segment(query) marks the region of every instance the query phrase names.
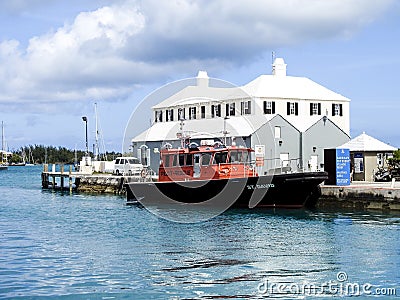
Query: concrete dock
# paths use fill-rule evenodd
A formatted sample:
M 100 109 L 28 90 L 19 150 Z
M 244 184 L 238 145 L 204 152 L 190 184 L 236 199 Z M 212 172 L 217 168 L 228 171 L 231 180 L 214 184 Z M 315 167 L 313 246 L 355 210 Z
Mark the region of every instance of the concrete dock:
M 324 209 L 345 209 L 366 210 L 370 209 L 379 210 L 393 210 L 400 211 L 400 182 L 360 182 L 353 182 L 348 186 L 338 186 L 322 185 L 321 190 L 322 194 L 317 204 L 317 208 Z

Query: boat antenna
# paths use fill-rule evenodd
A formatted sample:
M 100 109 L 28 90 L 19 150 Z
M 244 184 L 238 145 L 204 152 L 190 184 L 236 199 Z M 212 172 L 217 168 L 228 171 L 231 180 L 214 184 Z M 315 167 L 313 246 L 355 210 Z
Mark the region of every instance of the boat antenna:
M 224 143 L 225 147 L 227 143 L 227 134 L 229 133 L 226 129 L 226 121 L 230 118 L 227 116 L 225 116 L 223 120 L 224 120 L 223 134 L 224 138 Z

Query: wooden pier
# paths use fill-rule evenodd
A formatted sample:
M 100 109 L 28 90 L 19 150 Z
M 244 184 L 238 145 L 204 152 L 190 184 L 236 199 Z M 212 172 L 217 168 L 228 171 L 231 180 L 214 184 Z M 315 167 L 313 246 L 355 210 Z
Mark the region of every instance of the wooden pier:
M 55 169 L 55 165 L 53 165 L 53 170 L 49 172 L 49 165 L 44 163 L 43 169 L 42 176 L 41 174 L 42 180 L 42 189 L 55 189 L 68 190 L 72 192 L 74 188 L 74 184 L 76 183 L 76 178 L 84 174 L 77 172 L 72 172 L 72 165 L 69 166 L 69 170 L 65 171 L 64 165 L 60 165 L 60 171 L 56 172 Z M 60 178 L 60 184 L 58 187 L 56 178 Z M 67 187 L 64 186 L 65 180 L 69 181 Z
M 64 190 L 72 192 L 75 191 L 87 193 L 100 194 L 104 193 L 121 195 L 126 193 L 125 184 L 129 182 L 149 181 L 156 180 L 153 178 L 143 178 L 139 175 L 133 176 L 121 176 L 104 173 L 98 173 L 94 174 L 85 172 L 73 172 L 71 165 L 67 171 L 63 165 L 59 165 L 59 171 L 55 172 L 56 168 L 54 164 L 51 171 L 49 171 L 49 165 L 45 164 L 43 168 L 42 177 L 42 189 L 60 190 Z

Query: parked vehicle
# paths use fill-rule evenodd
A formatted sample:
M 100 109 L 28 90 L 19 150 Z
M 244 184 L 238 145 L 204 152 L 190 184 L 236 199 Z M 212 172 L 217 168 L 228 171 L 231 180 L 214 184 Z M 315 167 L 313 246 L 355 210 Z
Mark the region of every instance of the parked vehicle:
M 113 174 L 120 175 L 128 175 L 128 176 L 140 174 L 143 168 L 143 166 L 140 162 L 138 158 L 132 157 L 117 157 L 115 161 Z

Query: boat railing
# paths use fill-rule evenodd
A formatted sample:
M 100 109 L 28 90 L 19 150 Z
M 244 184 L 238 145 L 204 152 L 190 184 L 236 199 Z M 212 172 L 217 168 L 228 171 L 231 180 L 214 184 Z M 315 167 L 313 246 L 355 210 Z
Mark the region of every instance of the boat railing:
M 290 173 L 302 171 L 301 165 L 300 162 L 301 162 L 300 158 L 285 159 L 283 160 L 280 158 L 270 158 L 268 159 L 264 159 L 264 166 L 267 171 L 268 174 L 277 174 Z

